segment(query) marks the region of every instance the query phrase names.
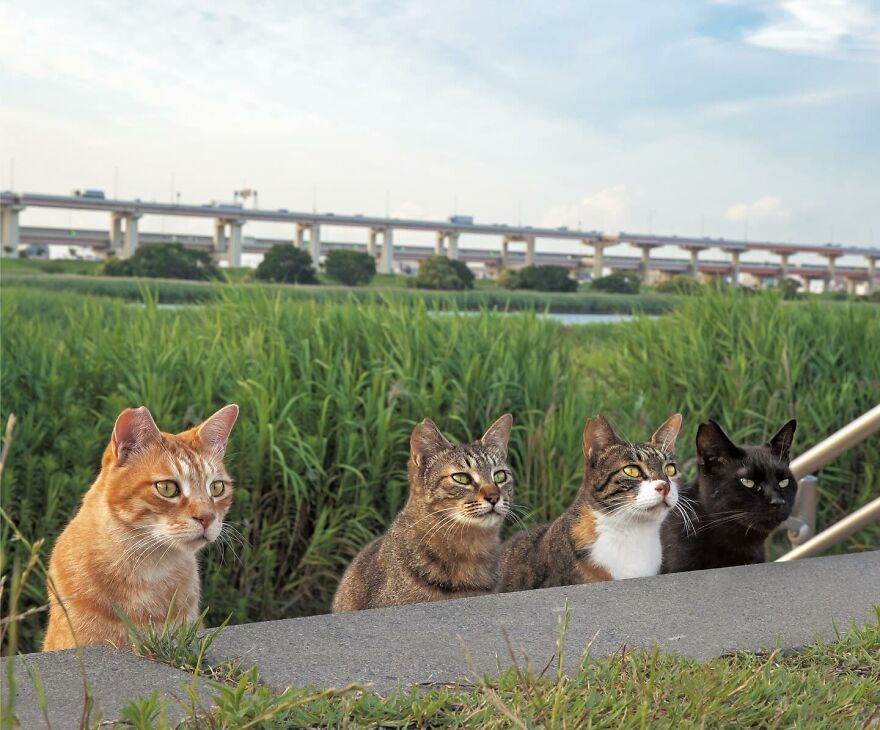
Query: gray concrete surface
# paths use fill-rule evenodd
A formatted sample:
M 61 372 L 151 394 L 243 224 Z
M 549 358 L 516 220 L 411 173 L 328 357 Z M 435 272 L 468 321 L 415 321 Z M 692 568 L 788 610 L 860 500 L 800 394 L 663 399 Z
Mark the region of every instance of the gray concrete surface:
M 191 703 L 186 688 L 193 682 L 191 674 L 109 647 L 87 647 L 81 651 L 94 706 L 90 718 L 93 723 L 100 719 L 107 721 L 118 719 L 120 710 L 131 700 L 140 696 L 146 697 L 156 690 L 168 703 L 167 719 L 175 723 L 187 714 L 180 703 Z M 7 662 L 14 662 L 16 686 L 14 713 L 25 730 L 47 727 L 46 720 L 39 706 L 34 684 L 24 664 L 28 664 L 31 671 L 38 670 L 45 688 L 47 712 L 50 726 L 53 730 L 81 727 L 84 703 L 84 689 L 78 660 L 74 651 L 61 651 L 2 660 L 2 701 L 7 701 Z M 204 705 L 210 707 L 209 686 L 199 681 L 199 695 Z
M 702 660 L 734 651 L 797 647 L 818 638 L 833 638 L 834 624 L 841 629 L 874 620 L 872 605 L 880 604 L 880 551 L 867 553 L 610 582 L 366 611 L 351 614 L 319 616 L 229 627 L 216 640 L 211 651 L 257 664 L 264 682 L 279 689 L 289 685 L 341 686 L 353 682 L 371 683 L 375 690 L 386 691 L 400 684 L 452 681 L 472 676 L 461 646 L 466 643 L 476 673 L 490 673 L 510 663 L 501 628 L 506 627 L 519 661 L 524 653 L 539 670 L 552 657 L 566 600 L 570 619 L 565 645 L 567 667 L 573 667 L 591 640 L 594 657 L 616 651 L 622 645 L 649 648 L 656 644 L 662 649 Z
M 228 627 L 215 639 L 209 658 L 240 658 L 258 665 L 263 682 L 278 689 L 291 685 L 342 686 L 353 682 L 370 684 L 380 692 L 402 685 L 455 682 L 511 664 L 501 628 L 506 627 L 519 662 L 526 656 L 539 671 L 553 656 L 567 600 L 570 620 L 565 642 L 567 668 L 576 666 L 588 644 L 594 657 L 617 651 L 623 645 L 664 650 L 701 660 L 737 650 L 795 648 L 819 638 L 832 638 L 835 630 L 874 621 L 873 606 L 880 604 L 880 551 L 875 552 L 619 581 L 333 615 L 318 616 Z M 170 702 L 169 720 L 182 717 L 189 674 L 110 648 L 87 648 L 84 657 L 95 700 L 105 720 L 115 719 L 128 700 L 157 691 Z M 39 668 L 46 690 L 52 728 L 78 727 L 83 704 L 82 683 L 73 651 L 18 657 L 16 711 L 24 728 L 45 728 L 32 683 L 20 663 L 26 661 Z M 208 686 L 202 682 L 199 695 L 208 703 Z M 462 645 L 466 645 L 473 664 L 467 663 Z

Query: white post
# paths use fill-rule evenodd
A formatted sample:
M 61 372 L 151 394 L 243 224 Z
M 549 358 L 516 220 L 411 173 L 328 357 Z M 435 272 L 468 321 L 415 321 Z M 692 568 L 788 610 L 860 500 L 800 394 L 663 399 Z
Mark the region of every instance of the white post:
M 380 273 L 389 274 L 393 273 L 393 264 L 394 258 L 393 229 L 386 227 L 383 231 L 383 244 L 380 265 Z
M 320 226 L 316 222 L 310 226 L 309 241 L 309 250 L 316 270 L 319 267 L 321 254 Z
M 242 245 L 242 233 L 243 223 L 240 221 L 230 221 L 229 226 L 230 230 L 229 245 L 226 258 L 228 266 L 233 267 L 241 267 Z
M 452 260 L 457 260 L 459 257 L 458 244 L 459 234 L 454 232 L 448 235 L 447 257 Z
M 530 236 L 526 238 L 526 251 L 525 266 L 535 266 L 535 236 Z
M 435 240 L 434 249 L 434 256 L 442 256 L 444 253 L 444 244 L 446 237 L 446 233 L 442 231 L 437 231 Z
M 20 235 L 19 222 L 19 212 L 24 209 L 25 206 L 11 205 L 0 207 L 0 248 L 3 256 L 14 258 L 19 256 Z

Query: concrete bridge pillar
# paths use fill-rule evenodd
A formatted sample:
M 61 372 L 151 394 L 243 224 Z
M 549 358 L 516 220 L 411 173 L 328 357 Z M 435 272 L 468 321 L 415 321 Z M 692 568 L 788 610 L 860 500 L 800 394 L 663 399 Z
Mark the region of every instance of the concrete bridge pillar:
M 699 249 L 691 248 L 689 251 L 689 275 L 697 279 L 699 275 L 699 262 L 698 264 Z
M 117 255 L 123 247 L 123 224 L 122 217 L 119 213 L 113 212 L 111 215 L 110 240 L 110 251 Z
M 434 256 L 444 256 L 444 246 L 447 235 L 444 231 L 437 231 L 435 240 L 434 249 Z
M 241 267 L 242 245 L 242 234 L 243 222 L 239 221 L 229 221 L 229 242 L 225 258 L 229 267 Z
M 25 209 L 23 205 L 8 205 L 0 206 L 0 250 L 2 250 L 2 256 L 16 258 L 19 256 L 20 235 L 19 220 L 19 213 Z
M 509 248 L 510 238 L 507 236 L 503 236 L 501 244 L 501 255 L 500 268 L 503 270 L 508 268 L 508 264 Z
M 125 221 L 125 227 L 123 239 L 123 245 L 119 255 L 122 258 L 130 258 L 136 251 L 139 244 L 138 225 L 138 221 L 142 214 L 128 213 L 130 214 L 123 214 Z
M 740 260 L 741 252 L 737 250 L 731 250 L 727 252 L 731 255 L 731 261 L 730 274 L 731 282 L 734 286 L 738 286 L 740 282 Z
M 827 262 L 828 260 L 825 282 L 825 291 L 828 291 L 833 288 L 836 277 L 836 261 L 837 255 L 829 255 L 827 255 Z
M 788 278 L 790 269 L 790 258 L 791 254 L 787 253 L 780 253 L 781 263 L 781 277 L 784 282 Z
M 877 288 L 876 271 L 876 265 L 877 259 L 873 257 L 868 257 L 867 262 L 868 268 L 867 291 L 869 294 L 874 292 Z
M 227 251 L 229 241 L 227 235 L 227 221 L 220 219 L 215 219 L 214 223 L 213 242 L 213 248 L 216 258 L 222 258 Z
M 528 236 L 526 239 L 526 249 L 525 266 L 535 266 L 535 236 Z
M 459 256 L 458 245 L 459 234 L 455 232 L 448 234 L 447 241 L 447 257 L 451 260 L 458 260 Z
M 368 229 L 367 252 L 369 255 L 375 258 L 376 254 L 376 246 L 378 231 L 373 228 Z
M 653 246 L 647 245 L 640 245 L 641 252 L 639 269 L 641 282 L 644 284 L 648 284 L 650 265 L 650 252 Z
M 594 250 L 592 275 L 594 280 L 602 277 L 604 266 L 604 246 L 598 242 L 592 244 Z
M 320 224 L 314 223 L 309 226 L 309 251 L 316 269 L 318 268 L 320 261 L 322 250 L 320 235 Z
M 383 242 L 379 270 L 380 273 L 389 274 L 393 273 L 393 264 L 394 258 L 393 229 L 386 227 L 383 231 Z
M 846 280 L 846 287 L 848 295 L 854 295 L 855 293 L 856 283 L 855 279 L 848 277 Z

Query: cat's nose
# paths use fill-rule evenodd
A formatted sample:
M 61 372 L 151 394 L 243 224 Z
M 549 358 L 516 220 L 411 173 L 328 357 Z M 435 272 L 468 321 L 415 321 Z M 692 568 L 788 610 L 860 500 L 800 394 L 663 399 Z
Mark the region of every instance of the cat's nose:
M 668 495 L 670 490 L 669 489 L 669 485 L 665 482 L 660 482 L 655 485 L 655 490 L 664 497 Z
M 484 499 L 490 503 L 490 504 L 495 505 L 499 501 L 500 497 L 500 492 L 490 492 L 483 494 Z
M 214 514 L 211 512 L 204 512 L 197 515 L 192 515 L 193 519 L 200 523 L 204 529 L 209 527 L 215 518 Z

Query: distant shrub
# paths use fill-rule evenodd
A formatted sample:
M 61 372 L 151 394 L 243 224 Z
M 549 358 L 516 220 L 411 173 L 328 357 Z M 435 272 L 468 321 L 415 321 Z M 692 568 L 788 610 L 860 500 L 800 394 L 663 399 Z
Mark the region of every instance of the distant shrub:
M 591 285 L 594 290 L 617 293 L 632 294 L 636 294 L 639 292 L 641 283 L 638 275 L 632 272 L 614 272 L 606 276 L 594 280 Z
M 569 277 L 568 269 L 560 266 L 547 265 L 545 266 L 527 266 L 513 273 L 502 272 L 499 278 L 499 285 L 505 288 L 552 292 L 572 292 L 577 290 L 577 283 Z
M 690 276 L 682 275 L 676 275 L 669 279 L 659 282 L 656 287 L 657 293 L 687 295 L 692 295 L 700 293 L 702 286 L 698 280 Z
M 127 276 L 192 280 L 205 280 L 217 278 L 219 272 L 209 252 L 187 249 L 180 243 L 161 243 L 139 247 L 129 259 L 111 258 L 103 265 L 102 274 L 109 276 Z
M 310 253 L 306 251 L 295 247 L 291 244 L 278 244 L 271 247 L 255 270 L 254 277 L 259 280 L 264 281 L 297 284 L 318 284 Z
M 802 287 L 801 281 L 793 278 L 787 278 L 776 283 L 776 288 L 781 290 L 784 299 L 788 299 L 790 300 L 798 298 L 800 296 L 799 292 Z
M 880 289 L 878 289 L 864 296 L 864 301 L 871 302 L 880 303 Z
M 376 262 L 374 257 L 364 252 L 349 250 L 331 250 L 326 257 L 324 266 L 326 274 L 332 279 L 347 286 L 356 286 L 369 284 L 376 273 Z
M 450 290 L 460 290 L 473 288 L 473 274 L 463 262 L 451 260 L 443 256 L 431 256 L 420 261 L 418 271 L 413 283 L 415 287 L 423 289 Z

